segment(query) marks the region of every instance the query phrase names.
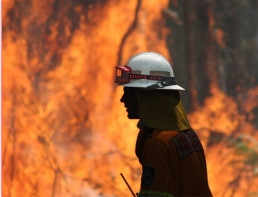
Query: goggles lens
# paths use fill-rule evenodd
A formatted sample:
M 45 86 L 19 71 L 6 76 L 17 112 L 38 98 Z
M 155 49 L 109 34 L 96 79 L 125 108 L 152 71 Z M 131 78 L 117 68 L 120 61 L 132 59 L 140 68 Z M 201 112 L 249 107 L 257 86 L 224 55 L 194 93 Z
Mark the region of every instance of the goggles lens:
M 129 75 L 131 72 L 131 68 L 125 65 L 126 66 L 116 66 L 116 78 L 115 83 L 121 84 L 125 84 L 130 82 Z

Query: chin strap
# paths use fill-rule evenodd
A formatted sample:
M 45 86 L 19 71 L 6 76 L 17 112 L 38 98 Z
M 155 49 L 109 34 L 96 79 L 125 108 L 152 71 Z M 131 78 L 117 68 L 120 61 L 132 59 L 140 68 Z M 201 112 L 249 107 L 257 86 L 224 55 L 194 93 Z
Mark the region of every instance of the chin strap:
M 155 84 L 149 86 L 144 89 L 148 90 L 151 90 L 161 88 L 163 88 L 167 86 L 173 85 L 177 85 L 177 83 L 175 77 L 170 77 L 162 81 L 160 81 Z

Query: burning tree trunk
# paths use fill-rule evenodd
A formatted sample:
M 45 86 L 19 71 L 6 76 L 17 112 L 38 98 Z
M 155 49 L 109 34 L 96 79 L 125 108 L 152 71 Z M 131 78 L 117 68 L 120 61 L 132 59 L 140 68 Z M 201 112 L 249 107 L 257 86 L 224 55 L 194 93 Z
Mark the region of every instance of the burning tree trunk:
M 172 1 L 169 8 L 175 11 L 185 20 L 184 26 L 180 27 L 172 21 L 168 21 L 168 25 L 172 30 L 168 38 L 168 43 L 173 43 L 169 46 L 174 60 L 176 76 L 184 85 L 190 89 L 193 97 L 183 97 L 188 109 L 193 109 L 192 106 L 201 105 L 195 110 L 191 110 L 190 118 L 192 125 L 198 132 L 207 151 L 208 168 L 208 172 L 210 179 L 210 183 L 214 196 L 245 196 L 249 194 L 257 194 L 257 189 L 250 185 L 244 185 L 250 180 L 257 185 L 258 181 L 255 177 L 257 173 L 257 117 L 257 108 L 252 103 L 258 103 L 257 74 L 257 70 L 253 72 L 254 62 L 250 63 L 250 60 L 257 59 L 254 54 L 257 48 L 257 32 L 258 26 L 254 19 L 258 16 L 257 8 L 258 4 L 253 1 L 214 1 L 199 0 L 195 1 Z M 253 140 L 244 140 L 240 137 L 244 133 Z M 188 75 L 180 75 L 184 70 L 188 70 Z M 252 117 L 247 119 L 248 114 Z

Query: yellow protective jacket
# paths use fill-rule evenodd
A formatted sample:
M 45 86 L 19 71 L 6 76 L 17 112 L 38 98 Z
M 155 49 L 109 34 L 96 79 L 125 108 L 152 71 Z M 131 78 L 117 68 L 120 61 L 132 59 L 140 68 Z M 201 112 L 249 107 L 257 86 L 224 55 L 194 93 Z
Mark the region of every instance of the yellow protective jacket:
M 198 137 L 192 129 L 190 129 L 183 131 L 167 131 L 155 130 L 146 127 L 141 129 L 138 135 L 136 146 L 136 153 L 142 166 L 143 172 L 141 180 L 141 190 L 139 196 L 165 196 L 169 197 L 176 196 L 212 196 L 211 192 L 208 185 L 206 164 L 204 152 L 202 146 Z
M 187 118 L 180 95 L 178 91 L 154 90 L 149 91 L 140 88 L 136 88 L 135 92 L 137 100 L 138 108 L 140 119 L 138 126 L 140 130 L 137 140 L 136 147 L 136 153 L 142 166 L 143 172 L 141 180 L 141 187 L 140 196 L 165 196 L 169 197 L 174 196 L 212 196 L 208 183 L 205 157 L 202 145 L 198 137 L 192 129 Z

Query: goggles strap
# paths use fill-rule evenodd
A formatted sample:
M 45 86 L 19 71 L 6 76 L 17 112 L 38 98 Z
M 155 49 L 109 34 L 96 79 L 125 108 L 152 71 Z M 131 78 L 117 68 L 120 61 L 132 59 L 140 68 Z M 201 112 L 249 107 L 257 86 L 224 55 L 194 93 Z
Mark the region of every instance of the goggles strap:
M 166 79 L 167 80 L 160 81 L 155 84 L 149 86 L 145 88 L 148 90 L 151 90 L 159 88 L 163 88 L 167 86 L 173 85 L 177 85 L 177 83 L 175 77 L 170 77 Z
M 166 81 L 173 81 L 171 80 L 175 81 L 175 77 L 167 77 L 159 76 L 149 75 L 133 74 L 129 73 L 128 75 L 128 79 L 146 79 L 151 80 Z

